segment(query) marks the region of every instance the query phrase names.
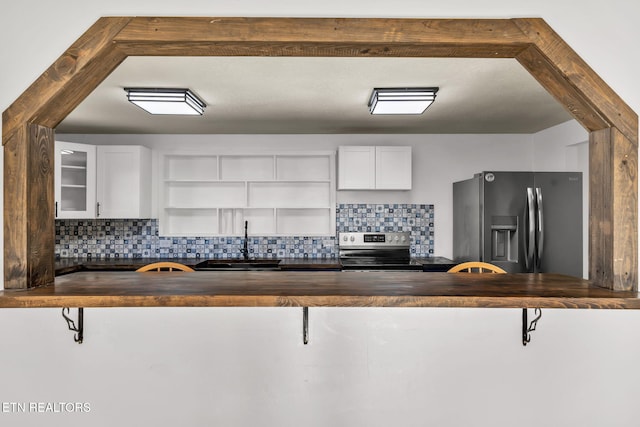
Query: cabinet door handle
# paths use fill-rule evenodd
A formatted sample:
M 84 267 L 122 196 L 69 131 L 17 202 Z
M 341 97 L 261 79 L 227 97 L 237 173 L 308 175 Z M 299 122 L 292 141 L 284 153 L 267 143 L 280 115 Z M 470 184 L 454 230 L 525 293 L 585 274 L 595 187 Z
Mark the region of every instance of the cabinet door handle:
M 98 201 L 96 204 L 96 217 L 99 217 L 100 215 L 100 204 Z
M 55 216 L 57 219 L 58 215 L 58 201 L 56 201 L 55 204 Z

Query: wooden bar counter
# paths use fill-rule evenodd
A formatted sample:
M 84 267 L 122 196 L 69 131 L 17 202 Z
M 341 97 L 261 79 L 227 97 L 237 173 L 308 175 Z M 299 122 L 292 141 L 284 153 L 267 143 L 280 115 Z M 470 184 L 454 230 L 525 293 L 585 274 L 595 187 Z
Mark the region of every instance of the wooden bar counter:
M 57 277 L 54 285 L 28 289 L 0 291 L 0 308 L 73 307 L 318 307 L 458 307 L 640 309 L 639 293 L 628 291 L 615 291 L 595 286 L 588 281 L 567 276 L 551 274 L 494 274 L 398 272 L 345 272 L 323 271 L 312 272 L 278 271 L 270 272 L 250 271 L 181 273 L 153 272 L 143 273 L 129 272 L 82 271 Z

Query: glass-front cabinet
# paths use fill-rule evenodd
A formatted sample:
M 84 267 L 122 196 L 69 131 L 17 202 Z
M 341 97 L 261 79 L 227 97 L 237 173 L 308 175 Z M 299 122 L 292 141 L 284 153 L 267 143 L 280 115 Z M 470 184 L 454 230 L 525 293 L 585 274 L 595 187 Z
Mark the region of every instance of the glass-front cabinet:
M 95 216 L 96 202 L 96 147 L 91 145 L 56 141 L 55 146 L 55 210 L 56 218 L 91 218 Z

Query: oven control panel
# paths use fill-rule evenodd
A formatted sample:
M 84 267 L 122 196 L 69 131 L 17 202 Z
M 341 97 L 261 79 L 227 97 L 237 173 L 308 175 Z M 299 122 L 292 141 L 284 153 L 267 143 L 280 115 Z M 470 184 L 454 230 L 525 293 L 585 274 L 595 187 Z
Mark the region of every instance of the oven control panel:
M 374 247 L 410 247 L 410 232 L 342 232 L 338 234 L 339 246 L 343 248 Z

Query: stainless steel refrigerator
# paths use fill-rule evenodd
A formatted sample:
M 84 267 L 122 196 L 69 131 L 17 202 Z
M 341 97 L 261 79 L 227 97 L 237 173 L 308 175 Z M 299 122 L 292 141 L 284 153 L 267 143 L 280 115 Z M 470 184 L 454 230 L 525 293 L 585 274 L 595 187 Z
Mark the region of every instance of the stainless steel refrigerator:
M 511 273 L 524 272 L 558 273 L 581 277 L 583 273 L 582 173 L 575 172 L 481 172 L 470 179 L 453 184 L 453 248 L 455 261 L 485 261 L 499 266 Z

